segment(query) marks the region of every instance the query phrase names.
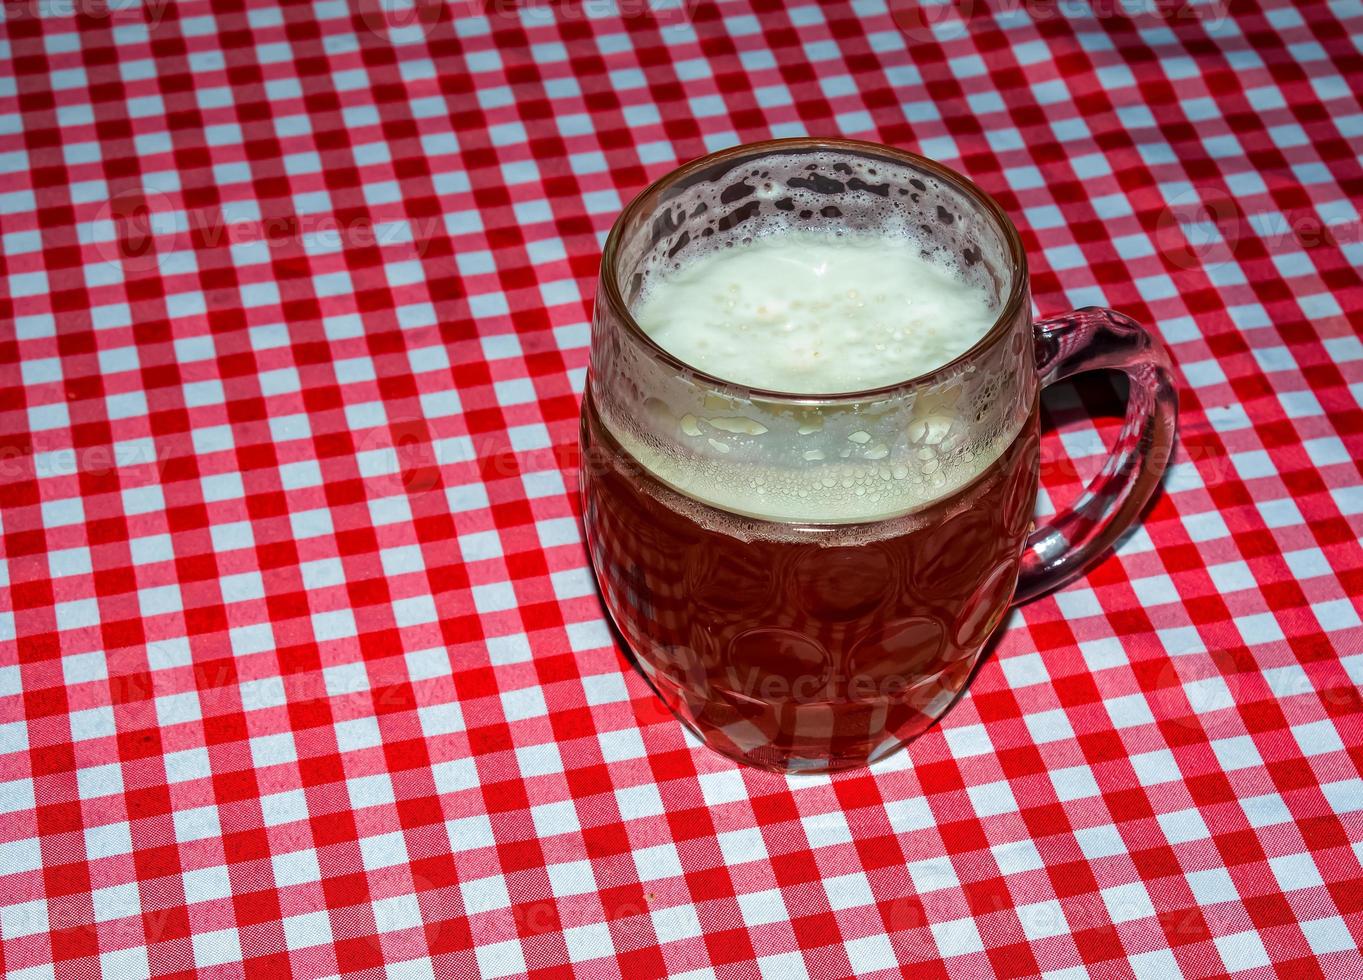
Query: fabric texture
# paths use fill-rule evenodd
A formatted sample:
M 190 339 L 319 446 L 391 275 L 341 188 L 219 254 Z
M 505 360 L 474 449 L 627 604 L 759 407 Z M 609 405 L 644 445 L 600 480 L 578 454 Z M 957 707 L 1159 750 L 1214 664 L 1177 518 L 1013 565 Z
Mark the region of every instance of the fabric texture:
M 915 977 L 1363 977 L 1363 622 L 1363 486 L 1363 261 L 1359 2 L 1247 3 L 811 0 L 268 2 L 25 0 L 4 5 L 0 52 L 0 969 L 11 980 L 88 976 L 322 977 L 830 977 L 911 971 Z M 1172 351 L 1182 391 L 1182 440 L 1162 494 L 1119 550 L 1072 587 L 1016 610 L 967 697 L 910 749 L 865 772 L 793 779 L 739 768 L 689 739 L 617 651 L 595 593 L 577 521 L 575 457 L 592 296 L 603 237 L 626 200 L 684 160 L 745 140 L 807 134 L 871 138 L 941 159 L 992 193 L 1023 230 L 1039 312 L 1106 304 L 1153 325 Z M 1120 424 L 1120 400 L 1099 378 L 1048 396 L 1041 512 L 1075 498 Z

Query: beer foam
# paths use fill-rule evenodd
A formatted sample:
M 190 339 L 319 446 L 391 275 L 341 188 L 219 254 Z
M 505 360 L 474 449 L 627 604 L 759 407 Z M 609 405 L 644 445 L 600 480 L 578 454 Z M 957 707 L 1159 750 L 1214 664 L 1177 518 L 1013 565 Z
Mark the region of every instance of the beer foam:
M 610 318 L 598 320 L 588 393 L 623 450 L 661 482 L 658 497 L 707 528 L 738 537 L 783 538 L 842 546 L 903 532 L 919 512 L 954 495 L 981 477 L 1011 443 L 1036 405 L 1036 375 L 1017 366 L 1032 350 L 1024 318 L 1012 317 L 999 344 L 918 384 L 892 388 L 952 363 L 991 330 L 1015 284 L 1016 266 L 996 222 L 959 187 L 912 166 L 833 149 L 775 154 L 728 168 L 700 167 L 664 191 L 649 213 L 630 216 L 615 228 L 615 285 L 648 340 L 716 380 L 711 384 L 656 360 L 643 339 L 612 338 Z M 763 391 L 782 391 L 796 398 L 768 398 Z M 821 396 L 867 394 L 820 401 Z
M 970 486 L 996 461 L 1016 433 L 981 441 L 951 464 L 937 467 L 930 478 L 903 464 L 888 465 L 856 460 L 841 460 L 804 469 L 681 455 L 625 431 L 613 430 L 623 449 L 665 486 L 652 494 L 669 508 L 687 514 L 702 527 L 742 540 L 790 540 L 843 548 L 905 533 L 918 527 L 914 514 Z M 811 536 L 802 529 L 810 525 L 826 525 L 823 535 Z
M 678 269 L 651 282 L 632 310 L 637 322 L 659 345 L 690 365 L 716 377 L 747 386 L 803 394 L 825 394 L 878 388 L 925 374 L 963 354 L 991 329 L 996 313 L 988 294 L 910 237 L 803 230 L 755 238 L 746 244 L 701 251 Z

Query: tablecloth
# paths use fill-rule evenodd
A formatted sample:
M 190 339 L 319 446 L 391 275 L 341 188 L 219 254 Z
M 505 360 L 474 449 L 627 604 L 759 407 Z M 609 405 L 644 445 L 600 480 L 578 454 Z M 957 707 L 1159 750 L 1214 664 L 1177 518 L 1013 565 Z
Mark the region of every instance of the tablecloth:
M 1363 637 L 1358 598 L 1363 589 L 1363 343 L 1360 3 L 966 0 L 922 8 L 905 0 L 354 1 L 9 0 L 0 35 L 0 970 L 9 977 L 708 977 L 877 975 L 906 970 L 916 977 L 1357 977 L 1363 974 Z M 1084 580 L 1015 612 L 967 697 L 913 747 L 868 771 L 792 779 L 738 767 L 689 739 L 625 662 L 606 627 L 580 539 L 573 465 L 600 244 L 624 201 L 681 161 L 740 141 L 808 133 L 873 138 L 948 162 L 994 194 L 1023 230 L 1040 312 L 1099 302 L 1156 325 L 1178 365 L 1182 447 L 1144 524 Z M 1091 382 L 1048 396 L 1041 513 L 1076 496 L 1120 423 L 1119 395 Z

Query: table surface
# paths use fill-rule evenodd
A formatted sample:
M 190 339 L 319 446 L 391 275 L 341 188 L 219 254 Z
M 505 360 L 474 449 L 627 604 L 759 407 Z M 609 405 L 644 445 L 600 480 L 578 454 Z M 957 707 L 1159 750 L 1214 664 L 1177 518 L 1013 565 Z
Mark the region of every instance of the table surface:
M 122 2 L 35 0 L 5 5 L 0 80 L 0 971 L 11 977 L 265 976 L 839 976 L 911 965 L 915 976 L 1356 977 L 1363 973 L 1363 624 L 1363 488 L 1363 284 L 1359 3 L 1099 4 L 1100 20 L 1073 4 L 961 0 L 926 13 L 910 4 L 679 0 L 653 15 L 642 2 L 449 4 Z M 689 739 L 624 662 L 605 625 L 580 540 L 572 465 L 599 246 L 624 201 L 684 159 L 744 140 L 807 133 L 875 138 L 947 161 L 994 194 L 1023 230 L 1039 311 L 1105 303 L 1158 326 L 1177 363 L 1183 410 L 1181 451 L 1144 526 L 1080 583 L 1018 611 L 969 693 L 941 725 L 872 771 L 792 779 L 739 768 Z M 1042 510 L 1074 497 L 1119 424 L 1116 397 L 1091 384 L 1050 398 Z

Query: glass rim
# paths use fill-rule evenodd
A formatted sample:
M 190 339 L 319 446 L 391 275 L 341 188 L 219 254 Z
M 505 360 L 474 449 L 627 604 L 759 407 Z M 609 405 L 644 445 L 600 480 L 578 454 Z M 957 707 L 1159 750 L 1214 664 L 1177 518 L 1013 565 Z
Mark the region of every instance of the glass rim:
M 864 401 L 888 397 L 928 384 L 950 374 L 1004 338 L 1026 299 L 1028 275 L 1025 254 L 1017 228 L 995 199 L 957 171 L 917 153 L 869 141 L 830 137 L 793 137 L 744 143 L 692 159 L 652 182 L 630 201 L 613 223 L 603 249 L 601 277 L 606 301 L 615 317 L 656 356 L 675 369 L 679 369 L 716 388 L 746 392 L 750 399 L 812 406 Z M 925 372 L 874 388 L 846 392 L 804 393 L 762 388 L 728 380 L 692 365 L 666 350 L 638 324 L 624 299 L 616 275 L 622 232 L 648 201 L 664 192 L 669 185 L 713 166 L 746 158 L 790 152 L 814 152 L 829 150 L 862 155 L 876 155 L 930 174 L 979 204 L 1003 235 L 1012 272 L 1011 286 L 992 326 L 970 348 L 948 361 Z

